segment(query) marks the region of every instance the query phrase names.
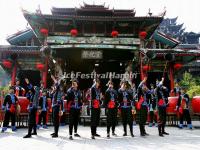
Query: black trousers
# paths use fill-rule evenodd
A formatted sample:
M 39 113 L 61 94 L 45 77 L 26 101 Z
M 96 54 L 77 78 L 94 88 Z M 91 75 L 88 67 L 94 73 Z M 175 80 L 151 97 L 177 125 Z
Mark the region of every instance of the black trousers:
M 11 125 L 14 126 L 15 126 L 16 118 L 16 117 L 15 113 L 11 113 L 10 111 L 6 111 L 3 124 L 3 127 L 8 127 L 10 119 L 11 117 Z
M 150 117 L 150 123 L 154 123 L 153 122 L 157 123 L 157 118 L 155 114 L 154 115 L 154 111 L 150 111 L 149 113 Z
M 32 131 L 32 129 L 35 134 L 37 132 L 36 121 L 36 117 L 37 109 L 36 108 L 32 108 L 29 113 L 28 128 L 28 135 L 31 135 Z
M 91 111 L 91 134 L 94 135 L 95 135 L 97 130 L 97 126 L 99 125 L 100 117 L 100 108 L 92 108 Z
M 107 109 L 107 132 L 109 135 L 110 131 L 111 126 L 112 128 L 112 133 L 116 132 L 115 131 L 115 127 L 117 123 L 117 108 L 112 108 L 114 109 Z
M 182 116 L 181 114 L 180 117 L 180 124 L 183 124 L 184 119 L 186 119 L 187 123 L 187 124 L 191 124 L 191 120 L 190 113 L 188 109 L 184 109 L 183 112 Z
M 139 124 L 144 125 L 146 124 L 147 119 L 147 115 L 148 111 L 146 106 L 141 106 L 141 109 L 139 111 Z
M 74 132 L 77 133 L 78 124 L 80 117 L 80 109 L 71 108 L 69 112 L 69 133 L 71 136 L 73 132 L 73 128 L 74 128 Z
M 166 123 L 166 114 L 167 116 L 166 111 L 166 107 L 158 107 L 158 116 L 159 114 L 158 124 L 162 124 L 165 125 Z
M 41 125 L 41 121 L 43 120 L 43 125 L 44 125 L 48 124 L 46 122 L 47 115 L 47 111 L 42 111 L 39 115 L 39 117 L 38 124 Z
M 132 114 L 131 107 L 129 108 L 123 108 L 121 109 L 122 123 L 123 123 L 124 133 L 127 133 L 127 123 L 129 125 L 130 131 L 132 134 L 133 132 L 133 115 Z
M 59 117 L 59 106 L 55 106 L 54 108 L 53 106 L 53 118 L 54 132 L 57 136 L 58 134 L 60 120 Z
M 139 111 L 139 124 L 140 132 L 141 134 L 145 134 L 146 133 L 145 129 L 145 125 L 147 120 L 147 115 L 148 111 L 147 106 L 141 106 L 141 109 Z
M 166 111 L 166 107 L 158 107 L 158 116 L 159 114 L 158 123 L 158 129 L 159 133 L 164 133 L 165 132 L 166 118 L 167 114 Z

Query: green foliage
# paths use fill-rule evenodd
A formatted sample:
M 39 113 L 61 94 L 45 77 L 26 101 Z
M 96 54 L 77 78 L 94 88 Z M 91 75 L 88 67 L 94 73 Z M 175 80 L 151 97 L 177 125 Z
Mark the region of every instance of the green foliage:
M 192 97 L 198 95 L 200 95 L 200 77 L 193 77 L 190 73 L 186 72 L 183 74 L 183 79 L 181 80 L 180 85 L 181 87 L 185 87 L 187 88 L 187 92 L 191 98 Z
M 0 96 L 6 96 L 4 95 L 8 94 L 9 90 L 9 86 L 3 86 L 5 87 L 0 87 Z

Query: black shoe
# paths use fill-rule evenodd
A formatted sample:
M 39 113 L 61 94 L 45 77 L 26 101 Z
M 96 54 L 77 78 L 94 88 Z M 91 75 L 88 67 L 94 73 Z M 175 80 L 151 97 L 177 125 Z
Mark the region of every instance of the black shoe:
M 74 136 L 77 137 L 81 137 L 79 134 L 75 133 Z
M 170 134 L 166 132 L 162 132 L 162 134 L 167 135 L 168 135 Z
M 131 133 L 131 136 L 134 137 L 134 135 L 135 134 Z
M 145 136 L 145 134 L 143 133 L 139 134 L 142 136 Z
M 71 136 L 68 138 L 71 140 L 73 140 L 73 137 Z
M 110 134 L 107 134 L 107 138 L 109 139 L 110 138 Z
M 57 138 L 58 136 L 59 135 L 56 134 L 52 135 L 52 138 Z
M 31 135 L 27 134 L 27 135 L 22 138 L 31 138 Z
M 160 138 L 161 137 L 164 137 L 162 133 L 159 133 Z
M 51 133 L 53 134 L 49 134 L 52 136 L 56 133 Z
M 149 136 L 149 134 L 145 132 L 145 134 L 144 132 L 145 136 Z
M 124 133 L 123 136 L 127 136 L 127 133 Z
M 96 136 L 92 135 L 91 139 L 95 139 L 95 137 Z
M 117 136 L 117 134 L 113 133 L 112 132 L 112 136 Z
M 98 134 L 96 134 L 93 136 L 100 137 L 100 135 Z
M 31 133 L 31 135 L 37 135 L 37 133 Z

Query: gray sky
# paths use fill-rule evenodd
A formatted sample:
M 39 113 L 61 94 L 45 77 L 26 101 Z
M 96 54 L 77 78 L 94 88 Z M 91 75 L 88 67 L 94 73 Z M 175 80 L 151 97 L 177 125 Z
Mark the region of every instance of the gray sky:
M 186 28 L 186 31 L 200 32 L 200 0 L 84 0 L 85 3 L 91 4 L 95 3 L 96 4 L 102 4 L 105 2 L 110 8 L 125 9 L 131 9 L 136 8 L 136 15 L 138 16 L 147 14 L 149 7 L 154 15 L 161 13 L 166 6 L 167 13 L 165 17 L 174 17 L 178 16 L 178 23 L 184 23 L 184 27 Z M 4 44 L 8 44 L 5 39 L 7 36 L 25 28 L 26 28 L 27 23 L 22 14 L 21 9 L 22 8 L 29 11 L 33 12 L 37 9 L 39 4 L 43 13 L 50 13 L 50 9 L 52 6 L 61 7 L 79 7 L 79 4 L 83 4 L 83 0 L 0 0 L 0 16 L 1 20 L 0 37 L 0 45 Z

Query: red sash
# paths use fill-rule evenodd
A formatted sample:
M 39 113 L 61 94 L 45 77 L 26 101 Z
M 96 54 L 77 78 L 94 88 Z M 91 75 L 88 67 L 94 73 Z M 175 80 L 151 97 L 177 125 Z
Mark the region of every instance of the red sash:
M 15 113 L 16 111 L 15 105 L 13 104 L 11 104 L 10 111 L 11 113 Z
M 100 105 L 99 100 L 95 99 L 94 101 L 93 99 L 93 108 L 100 108 Z
M 110 109 L 115 108 L 115 102 L 112 100 L 110 100 L 108 104 L 108 108 L 112 108 Z
M 19 94 L 19 89 L 17 89 L 15 93 L 15 97 L 16 95 L 18 98 Z
M 179 107 L 178 111 L 182 116 L 183 112 L 183 108 L 181 107 Z
M 165 105 L 165 101 L 162 99 L 161 98 L 158 102 L 158 106 L 162 106 Z
M 136 107 L 139 111 L 141 108 L 142 103 L 144 102 L 144 98 L 141 96 L 136 106 Z

